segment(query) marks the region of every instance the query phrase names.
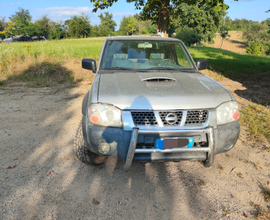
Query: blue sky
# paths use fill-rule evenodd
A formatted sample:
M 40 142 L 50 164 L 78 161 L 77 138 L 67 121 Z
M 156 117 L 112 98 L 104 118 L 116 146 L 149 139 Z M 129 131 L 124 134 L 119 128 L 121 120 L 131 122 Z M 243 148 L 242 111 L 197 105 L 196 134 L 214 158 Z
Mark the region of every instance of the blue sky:
M 42 1 L 38 0 L 0 0 L 0 16 L 4 16 L 8 17 L 14 13 L 19 7 L 29 10 L 34 20 L 46 14 L 52 19 L 56 21 L 59 20 L 64 20 L 68 19 L 72 15 L 76 15 L 81 13 L 85 13 L 89 15 L 91 19 L 91 25 L 99 24 L 99 19 L 98 15 L 104 11 L 100 11 L 96 13 L 92 13 L 93 5 L 89 0 L 46 0 Z M 232 0 L 225 0 L 225 3 L 229 5 L 228 15 L 233 19 L 238 18 L 245 18 L 249 20 L 260 21 L 270 18 L 270 13 L 265 13 L 270 7 L 270 0 L 239 0 L 237 3 Z M 110 8 L 106 10 L 113 14 L 113 19 L 120 25 L 121 17 L 131 15 L 141 11 L 135 10 L 133 3 L 128 3 L 124 0 L 120 0 Z

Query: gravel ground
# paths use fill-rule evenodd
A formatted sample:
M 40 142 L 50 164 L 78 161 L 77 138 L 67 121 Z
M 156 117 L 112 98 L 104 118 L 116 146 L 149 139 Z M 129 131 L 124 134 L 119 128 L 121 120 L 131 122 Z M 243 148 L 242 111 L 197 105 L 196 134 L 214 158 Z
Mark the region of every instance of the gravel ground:
M 217 155 L 214 164 L 211 168 L 204 168 L 200 162 L 173 162 L 145 164 L 134 162 L 130 170 L 124 172 L 122 164 L 114 159 L 108 159 L 104 165 L 96 167 L 91 167 L 78 161 L 73 152 L 73 140 L 81 118 L 81 101 L 89 88 L 85 86 L 71 88 L 66 86 L 45 88 L 28 88 L 20 86 L 16 87 L 1 87 L 0 92 L 0 208 L 0 219 L 126 219 L 251 219 L 256 213 L 250 202 L 256 203 L 267 210 L 269 203 L 265 202 L 261 192 L 264 187 L 269 187 L 270 174 L 269 169 L 270 162 L 268 152 L 259 147 L 253 148 L 245 141 L 246 133 L 242 128 L 241 138 L 236 145 L 228 154 Z

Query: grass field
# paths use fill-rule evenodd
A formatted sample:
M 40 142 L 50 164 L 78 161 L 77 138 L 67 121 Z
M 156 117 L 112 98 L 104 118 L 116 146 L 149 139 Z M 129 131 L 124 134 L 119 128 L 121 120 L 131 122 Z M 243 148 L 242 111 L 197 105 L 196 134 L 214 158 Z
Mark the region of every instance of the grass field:
M 209 63 L 209 69 L 222 75 L 229 78 L 234 79 L 242 77 L 249 77 L 270 75 L 270 58 L 264 57 L 241 54 L 236 53 L 208 47 L 193 47 L 188 49 L 195 60 L 202 58 L 208 59 Z
M 89 71 L 81 69 L 81 58 L 92 58 L 98 61 L 101 48 L 104 40 L 96 40 L 86 39 L 84 40 L 70 40 L 52 41 L 28 43 L 20 43 L 0 44 L 0 87 L 7 85 L 11 82 L 23 83 L 27 85 L 38 87 L 56 85 L 60 83 L 69 83 L 73 85 L 83 80 L 91 82 L 94 76 Z M 208 47 L 190 47 L 189 50 L 195 61 L 201 58 L 205 58 L 209 60 L 210 76 L 217 80 L 225 78 L 229 78 L 234 80 L 240 78 L 252 81 L 256 78 L 265 76 L 270 78 L 270 58 L 235 53 Z M 245 106 L 242 110 L 242 118 L 245 118 L 240 122 L 247 127 L 252 139 L 253 140 L 262 142 L 264 138 L 270 140 L 270 130 L 269 121 L 270 115 L 269 108 L 261 105 L 253 104 Z
M 67 81 L 73 83 L 85 79 L 89 79 L 89 75 L 81 69 L 81 58 L 93 58 L 98 60 L 100 51 L 104 40 L 62 40 L 60 41 L 51 41 L 27 43 L 23 42 L 4 44 L 0 44 L 0 86 L 9 82 L 6 81 L 17 81 L 24 82 L 31 86 L 37 86 L 42 85 L 46 86 Z
M 8 59 L 23 59 L 29 56 L 33 58 L 36 58 L 40 56 L 49 57 L 53 57 L 59 60 L 63 60 L 71 58 L 78 58 L 91 57 L 95 59 L 98 59 L 102 44 L 104 40 L 58 40 L 60 41 L 55 40 L 55 41 L 28 42 L 20 42 L 5 44 L 4 43 L 0 44 L 0 49 L 1 53 L 0 56 L 8 56 Z M 26 46 L 31 45 L 28 47 Z
M 40 74 L 35 73 L 31 70 L 23 72 L 27 67 L 34 67 L 41 64 L 44 61 L 43 66 L 48 66 L 50 62 L 53 65 L 59 64 L 60 66 L 64 63 L 71 63 L 87 57 L 98 60 L 100 51 L 104 40 L 93 40 L 90 39 L 86 40 L 70 40 L 52 41 L 28 43 L 21 42 L 9 44 L 0 44 L 0 79 L 2 82 L 6 79 L 16 79 L 18 75 L 22 74 L 27 75 L 27 72 L 33 76 L 31 80 L 38 79 Z M 210 64 L 209 69 L 225 77 L 235 78 L 255 76 L 270 75 L 270 58 L 239 54 L 218 49 L 206 47 L 191 47 L 189 49 L 195 60 L 202 58 L 208 59 Z M 47 67 L 51 72 L 47 72 L 52 76 L 56 69 L 52 67 Z M 23 80 L 23 77 L 19 77 L 19 80 Z

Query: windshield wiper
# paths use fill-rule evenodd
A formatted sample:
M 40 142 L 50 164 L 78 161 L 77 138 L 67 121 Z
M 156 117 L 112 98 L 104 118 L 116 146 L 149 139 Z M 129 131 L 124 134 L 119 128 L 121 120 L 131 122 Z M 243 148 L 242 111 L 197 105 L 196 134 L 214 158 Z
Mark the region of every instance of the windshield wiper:
M 182 69 L 177 68 L 165 67 L 153 67 L 151 68 L 147 68 L 147 70 L 177 70 L 177 71 Z
M 107 67 L 102 69 L 106 70 L 136 70 L 134 68 L 120 67 Z
M 186 71 L 191 71 L 192 69 L 178 68 L 164 67 L 153 67 L 151 68 L 147 68 L 147 70 L 168 70 L 181 71 L 185 72 Z

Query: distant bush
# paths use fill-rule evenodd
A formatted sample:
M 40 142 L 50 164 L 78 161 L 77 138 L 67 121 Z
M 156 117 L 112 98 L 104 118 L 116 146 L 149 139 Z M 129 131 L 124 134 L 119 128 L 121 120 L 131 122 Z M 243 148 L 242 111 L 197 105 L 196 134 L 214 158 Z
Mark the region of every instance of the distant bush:
M 250 42 L 246 48 L 246 52 L 251 54 L 258 55 L 261 53 L 261 49 L 258 43 L 256 42 L 251 42 L 251 44 Z
M 243 28 L 243 37 L 246 41 L 247 43 L 256 42 L 265 42 L 269 41 L 270 34 L 268 25 L 265 23 L 254 22 L 247 25 Z
M 257 55 L 263 53 L 261 54 L 269 55 L 270 53 L 270 46 L 269 48 L 270 40 L 270 29 L 267 23 L 268 22 L 260 22 L 262 23 L 256 22 L 254 22 L 244 27 L 243 32 L 243 37 L 248 45 L 247 49 L 246 47 L 247 53 L 255 54 Z
M 177 28 L 176 31 L 176 38 L 181 40 L 183 41 L 185 45 L 190 46 L 194 44 L 199 43 L 202 41 L 202 37 L 197 34 L 196 31 L 190 28 Z
M 265 43 L 261 44 L 261 53 L 262 53 L 268 56 L 270 55 L 270 42 L 263 42 Z

